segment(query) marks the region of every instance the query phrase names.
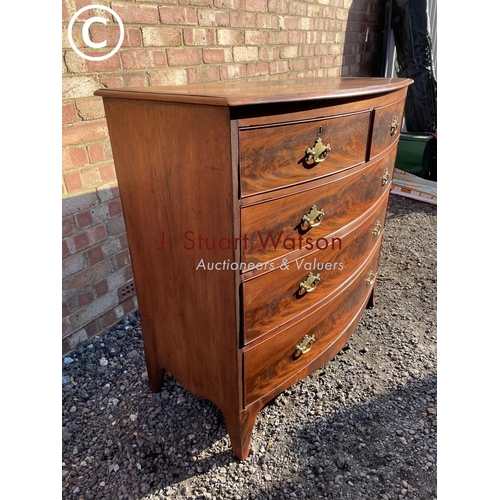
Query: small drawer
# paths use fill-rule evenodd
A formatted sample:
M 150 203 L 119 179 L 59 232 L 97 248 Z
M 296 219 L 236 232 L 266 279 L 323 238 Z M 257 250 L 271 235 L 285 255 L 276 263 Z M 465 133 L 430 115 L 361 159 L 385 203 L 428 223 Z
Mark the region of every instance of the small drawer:
M 401 129 L 402 124 L 405 100 L 404 99 L 387 106 L 378 108 L 375 109 L 373 134 L 371 143 L 370 158 L 372 158 L 381 153 L 385 150 L 398 139 Z
M 243 335 L 244 345 L 251 342 L 272 330 L 283 325 L 301 313 L 325 300 L 338 289 L 347 278 L 353 274 L 380 241 L 385 221 L 388 191 L 381 198 L 372 211 L 358 222 L 335 234 L 340 243 L 334 247 L 316 251 L 303 258 L 293 261 L 285 268 L 278 268 L 269 273 L 248 280 L 243 283 Z
M 370 122 L 370 111 L 297 123 L 285 123 L 246 129 L 240 129 L 239 135 L 240 165 L 240 176 L 241 196 L 244 197 L 321 177 L 364 162 L 367 156 L 367 146 Z
M 244 398 L 246 407 L 292 378 L 310 363 L 321 355 L 343 336 L 366 305 L 374 284 L 378 261 L 379 252 L 377 247 L 372 254 L 368 262 L 353 279 L 343 288 L 341 292 L 325 305 L 284 331 L 244 352 L 243 364 L 244 368 Z M 341 344 L 336 351 L 340 350 Z
M 328 246 L 332 242 L 325 238 L 363 215 L 390 187 L 396 150 L 394 147 L 390 153 L 380 160 L 361 168 L 346 172 L 341 177 L 315 188 L 241 209 L 241 233 L 244 242 L 241 246 L 241 260 L 249 269 L 256 264 L 261 264 L 285 257 L 289 260 L 298 256 L 307 254 L 309 250 Z

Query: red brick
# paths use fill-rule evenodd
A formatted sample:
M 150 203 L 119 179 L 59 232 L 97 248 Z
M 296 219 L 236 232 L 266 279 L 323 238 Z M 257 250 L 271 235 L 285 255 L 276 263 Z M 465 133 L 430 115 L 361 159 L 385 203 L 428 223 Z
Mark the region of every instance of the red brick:
M 67 240 L 63 240 L 62 243 L 62 258 L 64 258 L 68 256 L 72 252 L 70 252 Z
M 230 12 L 230 27 L 236 27 L 253 28 L 257 27 L 256 18 L 255 13 L 249 12 Z
M 88 19 L 94 16 L 99 15 L 101 16 L 102 14 L 106 15 L 106 18 L 108 18 L 108 13 L 104 13 L 101 11 L 97 12 L 96 10 L 90 9 L 77 16 L 80 21 Z M 70 6 L 70 10 L 73 15 L 76 11 L 77 11 L 86 6 L 90 3 L 85 0 L 75 0 L 75 7 L 74 11 Z
M 86 212 L 81 212 L 75 215 L 75 218 L 76 226 L 80 229 L 90 226 L 93 222 L 92 212 L 88 211 L 84 211 Z
M 244 6 L 245 10 L 250 11 L 255 11 L 266 12 L 267 10 L 267 0 L 245 0 L 244 2 Z
M 160 7 L 159 11 L 161 23 L 165 24 L 174 25 L 197 25 L 198 21 L 197 12 L 195 8 L 177 7 Z
M 91 163 L 95 163 L 100 162 L 105 160 L 105 155 L 103 143 L 98 143 L 96 144 L 92 144 L 87 147 L 87 149 L 89 157 Z
M 288 8 L 289 2 L 286 0 L 269 0 L 268 2 L 268 6 L 269 12 L 270 12 L 278 14 L 287 14 L 288 12 Z
M 277 31 L 275 32 L 271 32 L 269 35 L 269 43 L 272 45 L 283 45 L 288 43 L 288 32 L 286 31 Z
M 125 234 L 123 234 L 118 237 L 120 242 L 121 246 L 123 249 L 128 248 L 128 242 L 127 235 Z
M 334 57 L 322 57 L 320 61 L 321 68 L 322 67 L 332 67 L 334 64 Z
M 75 229 L 75 226 L 72 217 L 67 217 L 62 219 L 62 237 L 65 238 L 69 236 L 74 233 Z
M 74 236 L 71 240 L 72 244 L 73 244 L 71 249 L 73 254 L 74 253 L 82 250 L 90 245 L 90 238 L 88 233 L 84 232 Z
M 183 31 L 183 36 L 185 45 L 215 45 L 215 30 L 208 29 L 192 28 L 184 28 Z
M 115 71 L 121 69 L 120 64 L 120 60 L 117 54 L 114 55 L 106 59 L 98 61 L 92 60 L 86 60 L 86 65 L 88 72 L 98 72 Z M 102 51 L 97 51 L 87 54 L 93 57 L 100 57 L 108 54 L 113 50 L 112 46 L 108 45 L 110 50 Z
M 100 176 L 103 181 L 107 181 L 116 180 L 116 174 L 113 162 L 102 165 L 101 164 L 98 168 L 100 173 Z
M 126 281 L 133 279 L 134 279 L 132 266 L 130 265 L 128 266 L 126 266 L 124 270 L 125 271 L 124 276 Z
M 62 151 L 62 164 L 63 170 L 65 170 L 77 168 L 87 164 L 88 160 L 87 154 L 85 148 L 71 148 Z
M 87 251 L 87 255 L 88 261 L 91 266 L 102 260 L 104 257 L 103 253 L 102 246 L 97 246 L 92 248 Z
M 115 259 L 115 269 L 120 269 L 124 267 L 130 263 L 130 255 L 128 250 L 124 250 L 124 251 L 116 255 L 114 259 Z
M 62 123 L 71 123 L 77 121 L 78 119 L 76 112 L 74 103 L 66 103 L 68 104 L 63 104 L 62 109 Z
M 95 284 L 94 289 L 97 297 L 100 297 L 104 295 L 108 292 L 108 283 L 106 279 L 104 279 Z
M 124 24 L 156 24 L 159 22 L 158 9 L 155 5 L 140 5 L 126 4 L 112 3 L 111 7 L 121 18 Z
M 288 61 L 290 71 L 299 71 L 304 70 L 306 65 L 304 59 L 294 59 L 296 60 L 292 60 Z
M 110 51 L 119 44 L 120 30 L 119 26 L 104 26 L 97 24 L 93 24 L 90 28 L 90 37 L 96 44 L 105 40 L 107 44 L 106 47 L 109 47 Z M 124 36 L 121 48 L 122 47 L 126 48 L 129 47 L 141 47 L 141 32 L 139 27 L 124 27 Z
M 73 173 L 68 173 L 64 175 L 64 181 L 66 188 L 68 192 L 69 193 L 82 189 L 83 184 L 79 172 L 71 172 Z
M 94 120 L 96 121 L 80 122 L 73 124 L 63 126 L 62 142 L 63 147 L 83 144 L 104 139 L 108 137 L 108 132 L 105 120 Z
M 112 310 L 105 313 L 102 317 L 102 323 L 105 328 L 108 328 L 113 325 L 118 321 L 118 318 L 114 310 Z
M 201 7 L 211 7 L 212 5 L 212 0 L 178 0 L 179 4 L 182 5 L 191 5 Z
M 318 58 L 311 58 L 313 59 L 308 59 L 306 62 L 306 66 L 308 69 L 319 68 L 320 66 L 320 59 Z
M 318 56 L 324 55 L 328 55 L 328 45 L 318 44 L 316 45 L 315 46 L 315 55 Z
M 262 47 L 260 48 L 259 49 L 259 58 L 261 61 L 265 61 L 277 59 L 279 58 L 279 48 L 275 47 Z
M 201 53 L 201 49 L 167 49 L 168 60 L 169 66 L 189 66 L 201 64 L 202 60 Z
M 317 31 L 323 31 L 325 30 L 327 25 L 328 25 L 327 20 L 323 19 L 319 19 L 317 17 L 314 21 L 314 29 Z
M 247 64 L 247 77 L 258 76 L 268 75 L 269 73 L 269 63 L 267 62 L 260 62 L 262 63 L 251 64 Z
M 122 209 L 121 200 L 117 199 L 110 202 L 109 201 L 108 207 L 109 217 L 113 217 L 117 215 L 122 214 Z
M 70 313 L 69 309 L 65 301 L 64 303 L 63 301 L 62 306 L 62 316 L 63 318 L 68 316 Z
M 231 52 L 226 52 L 230 49 L 217 48 L 203 49 L 203 62 L 207 64 L 214 64 L 226 62 L 232 62 Z
M 296 30 L 298 26 L 298 19 L 295 17 L 285 17 L 283 21 L 284 27 L 285 29 L 290 30 Z
M 67 4 L 68 0 L 62 0 L 62 21 L 67 21 L 68 23 L 71 17 L 69 14 L 69 12 Z
M 288 65 L 288 61 L 274 61 L 269 63 L 270 70 L 270 74 L 277 73 L 284 73 L 288 71 L 289 71 Z
M 307 5 L 306 3 L 298 2 L 291 2 L 289 5 L 289 13 L 290 15 L 301 16 L 306 16 L 307 14 Z M 333 18 L 335 14 L 333 12 Z
M 133 295 L 132 297 L 128 297 L 121 305 L 124 313 L 129 314 L 136 309 L 135 301 Z
M 84 307 L 90 304 L 94 299 L 93 293 L 89 290 L 83 292 L 78 295 L 78 301 L 79 307 Z
M 106 226 L 102 225 L 93 227 L 66 240 L 71 254 L 74 254 L 84 249 L 94 245 L 105 240 L 107 236 Z
M 140 50 L 121 51 L 121 57 L 124 69 L 130 70 L 137 69 L 160 67 L 164 67 L 168 64 L 164 50 L 147 50 L 144 49 Z
M 299 49 L 299 57 L 309 57 L 314 56 L 314 46 L 305 44 L 307 45 L 302 45 Z
M 256 23 L 257 29 L 262 30 L 262 29 L 269 30 L 276 30 L 280 29 L 280 19 L 277 15 L 269 14 L 257 13 L 256 18 Z

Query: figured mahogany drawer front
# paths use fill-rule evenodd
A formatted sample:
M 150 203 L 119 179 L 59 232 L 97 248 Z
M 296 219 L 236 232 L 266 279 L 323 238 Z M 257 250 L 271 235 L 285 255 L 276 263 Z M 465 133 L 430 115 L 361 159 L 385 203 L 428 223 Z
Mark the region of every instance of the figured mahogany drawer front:
M 337 339 L 341 336 L 355 318 L 362 306 L 364 308 L 372 289 L 377 269 L 380 243 L 374 249 L 368 261 L 352 281 L 337 295 L 323 307 L 317 308 L 308 316 L 284 331 L 244 352 L 244 379 L 245 405 L 249 405 L 286 381 L 320 355 Z
M 240 182 L 241 196 L 243 197 L 324 176 L 366 161 L 368 136 L 370 121 L 370 111 L 354 114 L 308 121 L 300 123 L 282 124 L 240 130 L 239 137 L 240 159 Z
M 366 212 L 385 191 L 389 189 L 396 149 L 395 147 L 387 156 L 365 168 L 346 172 L 340 177 L 336 176 L 335 180 L 315 188 L 241 209 L 241 233 L 245 243 L 241 245 L 241 261 L 248 265 L 268 262 L 285 257 L 289 259 L 305 253 L 307 249 L 315 249 L 332 243 L 326 237 L 350 223 Z M 308 228 L 308 219 L 312 227 Z M 282 259 L 275 264 L 280 265 Z
M 344 230 L 335 234 L 338 239 L 334 246 L 314 252 L 289 264 L 287 268 L 277 268 L 271 272 L 243 282 L 243 304 L 244 343 L 246 344 L 289 321 L 299 314 L 327 299 L 354 273 L 381 238 L 385 219 L 388 194 L 387 190 L 369 215 Z
M 397 140 L 400 134 L 402 124 L 405 100 L 403 99 L 393 104 L 375 109 L 373 136 L 372 137 L 370 156 L 372 158 L 382 152 Z

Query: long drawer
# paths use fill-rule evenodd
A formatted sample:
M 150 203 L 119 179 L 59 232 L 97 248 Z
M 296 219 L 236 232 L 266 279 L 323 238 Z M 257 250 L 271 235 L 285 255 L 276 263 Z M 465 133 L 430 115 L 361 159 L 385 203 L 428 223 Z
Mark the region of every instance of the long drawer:
M 240 188 L 242 197 L 306 181 L 333 173 L 366 161 L 370 122 L 370 111 L 325 118 L 296 123 L 275 124 L 247 129 L 241 129 L 239 133 L 240 161 Z
M 386 192 L 369 212 L 359 220 L 335 234 L 340 244 L 326 249 L 313 252 L 304 257 L 289 263 L 287 267 L 278 268 L 268 273 L 243 282 L 243 340 L 245 345 L 260 337 L 270 331 L 283 325 L 301 313 L 325 300 L 340 287 L 345 280 L 355 272 L 378 243 L 382 236 L 389 192 Z
M 244 388 L 244 401 L 247 406 L 265 395 L 293 376 L 326 350 L 333 343 L 340 337 L 355 319 L 361 305 L 365 305 L 372 290 L 375 279 L 378 262 L 380 245 L 377 245 L 365 264 L 335 297 L 324 306 L 316 309 L 309 315 L 282 332 L 261 343 L 246 350 L 243 356 Z
M 241 232 L 245 241 L 241 248 L 241 258 L 242 262 L 255 264 L 269 262 L 286 256 L 288 260 L 307 253 L 312 249 L 335 244 L 325 238 L 355 220 L 368 210 L 384 192 L 388 191 L 392 177 L 396 149 L 394 146 L 389 154 L 363 168 L 350 170 L 336 176 L 334 180 L 315 188 L 241 209 Z

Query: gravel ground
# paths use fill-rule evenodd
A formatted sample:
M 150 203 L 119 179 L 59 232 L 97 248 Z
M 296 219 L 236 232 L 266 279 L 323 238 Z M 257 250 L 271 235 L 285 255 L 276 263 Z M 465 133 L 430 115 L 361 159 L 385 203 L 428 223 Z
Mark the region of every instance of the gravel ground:
M 242 462 L 234 458 L 219 410 L 211 403 L 188 394 L 172 377 L 167 377 L 161 392 L 154 395 L 148 388 L 143 352 L 139 314 L 130 315 L 104 335 L 87 341 L 62 360 L 62 451 L 62 497 L 70 499 L 324 499 L 433 499 L 437 497 L 436 462 L 436 334 L 436 206 L 391 195 L 376 293 L 376 307 L 367 310 L 347 346 L 329 363 L 270 402 L 259 414 L 252 438 L 252 450 L 248 459 Z

